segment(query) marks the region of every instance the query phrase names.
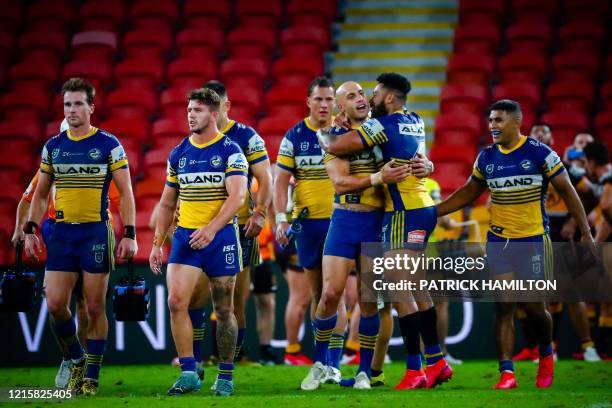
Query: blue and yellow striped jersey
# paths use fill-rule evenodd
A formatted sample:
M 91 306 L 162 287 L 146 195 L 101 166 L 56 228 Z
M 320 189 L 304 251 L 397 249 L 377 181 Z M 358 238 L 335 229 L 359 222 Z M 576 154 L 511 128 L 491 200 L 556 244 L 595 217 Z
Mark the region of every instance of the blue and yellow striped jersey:
M 225 128 L 221 132 L 237 144 L 242 150 L 245 156 L 249 166 L 268 159 L 268 155 L 264 141 L 258 133 L 251 127 L 233 120 L 230 120 Z M 253 197 L 251 191 L 251 187 L 253 175 L 249 170 L 248 179 L 248 193 L 245 198 L 243 205 L 239 210 L 237 214 L 239 224 L 245 224 L 248 218 L 252 213 L 252 209 L 254 205 Z
M 196 229 L 206 225 L 217 215 L 228 195 L 225 185 L 226 178 L 234 175 L 247 176 L 248 172 L 248 165 L 246 159 L 239 146 L 220 132 L 213 140 L 203 144 L 196 144 L 190 136 L 186 138 L 172 150 L 168 159 L 166 184 L 171 187 L 178 188 L 180 201 L 178 226 L 191 229 Z
M 70 130 L 64 131 L 48 140 L 43 149 L 40 170 L 52 176 L 55 188 L 53 200 L 55 204 L 57 222 L 80 223 L 104 221 L 108 219 L 108 192 L 112 176 L 112 172 L 128 166 L 127 158 L 123 147 L 115 136 L 93 126 L 91 131 L 82 137 L 76 138 L 71 136 Z
M 382 152 L 378 146 L 375 146 L 371 149 L 365 149 L 361 152 L 350 155 L 347 159 L 349 160 L 349 174 L 358 177 L 367 177 L 381 169 L 383 164 Z M 340 195 L 336 193 L 334 195 L 334 202 L 343 204 L 348 203 L 362 204 L 381 209 L 384 207 L 384 194 L 382 186 L 372 186 L 359 192 Z M 324 164 L 337 158 L 335 155 L 324 152 Z M 348 132 L 343 129 L 332 128 L 331 133 L 340 135 Z
M 323 151 L 320 146 L 316 133 L 318 129 L 311 124 L 308 117 L 300 122 L 287 132 L 281 143 L 277 159 L 277 166 L 293 173 L 296 183 L 293 199 L 295 204 L 293 210 L 293 217 L 297 216 L 303 208 L 307 207 L 309 211 L 307 218 L 318 219 L 331 218 L 333 199 L 335 191 L 325 169 L 323 161 Z
M 489 230 L 494 234 L 504 238 L 522 238 L 548 233 L 548 219 L 545 209 L 546 192 L 549 180 L 564 171 L 564 167 L 557 153 L 544 144 L 530 137 L 522 136 L 519 142 L 513 149 L 506 150 L 495 144 L 482 150 L 478 156 L 474 165 L 472 176 L 477 181 L 486 183 L 491 192 L 491 200 Z
M 377 118 L 368 119 L 358 130 L 364 145 L 371 148 L 376 145 L 380 146 L 384 162 L 393 160 L 398 164 L 408 163 L 418 153 L 425 154 L 425 126 L 421 117 L 414 112 L 408 113 L 397 111 L 392 114 Z M 385 185 L 385 211 L 409 210 L 433 206 L 434 203 L 425 186 L 425 179 L 420 179 L 414 176 L 409 176 L 397 184 Z

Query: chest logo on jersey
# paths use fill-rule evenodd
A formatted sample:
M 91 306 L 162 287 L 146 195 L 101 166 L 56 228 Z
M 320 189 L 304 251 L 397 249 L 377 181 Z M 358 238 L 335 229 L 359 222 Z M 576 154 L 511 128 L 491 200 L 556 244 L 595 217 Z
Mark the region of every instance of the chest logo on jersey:
M 60 152 L 59 148 L 55 148 L 54 150 L 53 148 L 52 154 L 52 158 L 54 159 L 58 157 Z
M 298 160 L 298 165 L 299 167 L 312 166 L 319 166 L 323 165 L 323 159 L 322 157 L 314 156 L 307 156 L 305 157 L 300 157 Z
M 179 168 L 181 168 L 181 169 L 185 167 L 186 163 L 186 159 L 187 158 L 183 157 L 179 160 Z
M 300 143 L 300 148 L 302 151 L 307 151 L 309 147 L 309 142 L 305 141 Z
M 90 150 L 89 149 L 88 155 L 91 159 L 96 160 L 100 159 L 102 155 L 102 153 L 100 150 L 100 149 L 95 148 Z
M 401 123 L 397 126 L 399 126 L 399 133 L 403 135 L 409 136 L 420 135 L 424 134 L 424 126 L 422 126 L 418 124 L 411 124 Z
M 218 155 L 216 155 L 212 157 L 210 162 L 213 167 L 218 168 L 222 165 L 222 158 Z
M 533 165 L 533 164 L 530 160 L 524 159 L 526 160 L 521 161 L 520 165 L 524 170 L 528 170 L 532 169 Z
M 78 166 L 59 166 L 54 170 L 59 174 L 99 174 L 101 171 L 100 167 Z
M 193 173 L 189 174 L 184 174 L 178 176 L 180 184 L 197 184 L 208 183 L 217 184 L 222 183 L 224 179 L 222 175 L 218 174 L 202 173 Z
M 488 174 L 492 174 L 494 170 L 494 164 L 488 164 L 485 169 L 486 173 Z
M 529 186 L 534 184 L 534 179 L 529 177 L 519 177 L 515 178 L 510 178 L 502 180 L 498 179 L 489 181 L 489 188 L 501 188 L 512 187 L 525 186 Z

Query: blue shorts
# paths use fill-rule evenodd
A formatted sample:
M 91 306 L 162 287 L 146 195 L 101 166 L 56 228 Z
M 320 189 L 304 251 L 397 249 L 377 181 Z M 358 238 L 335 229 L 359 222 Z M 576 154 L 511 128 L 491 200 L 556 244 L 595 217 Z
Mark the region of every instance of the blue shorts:
M 242 254 L 242 267 L 245 268 L 249 267 L 253 267 L 259 264 L 260 262 L 259 241 L 257 236 L 250 238 L 245 238 L 245 225 L 238 225 L 239 233 L 240 243 Z
M 218 231 L 213 240 L 209 245 L 202 249 L 195 250 L 189 245 L 190 235 L 196 230 L 177 227 L 172 240 L 172 247 L 168 263 L 189 265 L 201 269 L 207 276 L 212 278 L 226 276 L 232 276 L 238 274 L 242 269 L 241 251 L 239 241 L 238 227 L 234 224 L 228 224 Z
M 387 212 L 384 215 L 382 230 L 382 240 L 386 250 L 403 248 L 418 251 L 424 250 L 427 246 L 427 242 L 437 223 L 437 211 L 435 206 L 416 209 Z
M 324 248 L 323 254 L 356 260 L 361 252 L 361 244 L 371 242 L 380 242 L 383 214 L 381 211 L 363 212 L 352 211 L 335 208 L 332 214 L 331 221 Z
M 514 273 L 517 279 L 528 279 L 535 280 L 552 279 L 552 264 L 553 260 L 552 255 L 552 244 L 548 235 L 540 235 L 522 238 L 511 238 L 511 239 L 500 237 L 489 231 L 487 235 L 487 246 L 486 250 L 487 258 L 487 263 L 492 275 L 497 275 L 509 273 Z
M 323 249 L 330 223 L 330 219 L 305 219 L 301 221 L 302 227 L 302 232 L 296 235 L 296 244 L 299 262 L 302 267 L 308 269 L 320 268 L 322 264 Z
M 48 232 L 45 233 L 47 245 L 47 257 L 46 270 L 53 271 L 79 272 L 84 271 L 91 273 L 108 273 L 114 269 L 114 257 L 115 241 L 113 227 L 109 221 L 74 224 L 60 222 L 52 222 L 48 224 Z
M 41 227 L 41 236 L 44 244 L 47 246 L 49 241 L 48 241 L 51 225 L 55 223 L 55 220 L 51 219 L 52 218 L 47 218 L 43 223 Z
M 278 263 L 283 273 L 288 269 L 298 272 L 303 272 L 303 268 L 300 266 L 297 254 L 297 250 L 295 245 L 295 241 L 292 241 L 291 244 L 282 249 L 276 240 L 274 242 L 274 250 L 276 262 Z

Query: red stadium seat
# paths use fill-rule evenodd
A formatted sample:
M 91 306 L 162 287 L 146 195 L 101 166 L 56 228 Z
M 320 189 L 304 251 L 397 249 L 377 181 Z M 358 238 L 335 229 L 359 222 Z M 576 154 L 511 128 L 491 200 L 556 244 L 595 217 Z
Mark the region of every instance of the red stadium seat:
M 603 111 L 598 114 L 595 119 L 595 129 L 597 134 L 604 133 L 609 134 L 612 130 L 612 109 L 607 111 Z
M 33 32 L 28 32 L 22 35 L 19 41 L 19 49 L 22 54 L 38 61 L 44 60 L 54 62 L 60 61 L 67 49 L 67 41 L 66 36 L 62 31 L 41 32 L 35 31 Z
M 294 57 L 282 57 L 274 62 L 272 69 L 272 76 L 275 80 L 278 83 L 289 87 L 294 86 L 307 85 L 314 77 L 324 74 L 324 64 L 322 59 L 305 59 Z
M 58 66 L 51 64 L 36 64 L 32 62 L 22 62 L 14 65 L 10 68 L 8 78 L 13 89 L 29 90 L 33 91 L 41 89 L 52 89 L 59 77 Z
M 130 87 L 155 90 L 163 80 L 164 76 L 164 64 L 155 59 L 133 58 L 122 61 L 114 67 L 114 74 L 118 87 Z
M 330 46 L 329 32 L 326 29 L 305 27 L 297 26 L 299 27 L 290 27 L 283 30 L 281 34 L 281 47 L 283 55 L 301 57 L 303 58 L 311 56 L 320 57 Z
M 516 20 L 524 21 L 521 16 L 538 13 L 543 13 L 553 18 L 558 12 L 560 8 L 560 0 L 540 0 L 536 2 L 528 0 L 514 0 L 509 3 L 511 12 L 514 14 Z
M 283 86 L 273 87 L 266 95 L 265 102 L 267 109 L 269 115 L 278 116 L 284 113 L 289 112 L 302 113 L 307 114 L 307 107 L 305 102 L 307 93 L 307 84 L 302 85 L 304 86 L 291 88 Z
M 604 110 L 612 110 L 612 81 L 607 81 L 609 82 L 604 83 L 600 89 L 600 97 L 602 104 Z
M 242 26 L 257 27 L 275 27 L 279 26 L 281 22 L 282 6 L 281 0 L 260 0 L 256 2 L 249 0 L 238 0 L 235 5 L 235 10 L 234 14 L 238 21 L 238 24 Z
M 136 27 L 157 29 L 172 30 L 178 19 L 179 15 L 177 3 L 173 1 L 161 0 L 138 0 L 132 7 L 130 13 L 132 21 L 134 22 Z
M 574 82 L 557 82 L 550 85 L 547 90 L 546 97 L 549 111 L 586 111 L 590 110 L 593 104 L 595 95 L 593 84 L 588 82 L 582 82 L 578 83 Z
M 164 148 L 156 148 L 158 149 L 148 150 L 144 158 L 144 164 L 148 167 L 157 166 L 161 166 L 165 167 L 167 162 L 168 156 L 170 152 L 168 149 Z
M 78 14 L 78 18 L 81 23 L 81 30 L 85 31 L 92 30 L 97 30 L 114 32 L 118 32 L 126 18 L 127 12 L 123 1 L 119 0 L 105 0 L 103 8 L 97 0 L 90 0 L 82 5 L 79 9 Z
M 99 124 L 100 129 L 105 130 L 114 135 L 120 140 L 131 139 L 136 140 L 141 145 L 146 142 L 149 135 L 149 129 L 148 122 L 139 122 L 114 118 L 111 118 Z
M 517 101 L 521 106 L 521 110 L 539 111 L 542 100 L 541 89 L 539 83 L 519 82 L 502 82 L 493 89 L 493 100 L 510 99 Z
M 220 30 L 224 30 L 231 15 L 231 7 L 230 0 L 221 0 L 213 2 L 210 2 L 198 0 L 187 0 L 184 7 L 184 18 L 188 27 L 193 28 L 207 28 Z
M 80 61 L 78 60 L 67 63 L 64 67 L 62 73 L 62 80 L 64 81 L 73 77 L 81 77 L 92 83 L 97 90 L 105 88 L 110 83 L 112 76 L 112 70 L 111 66 L 108 62 L 96 61 Z
M 592 83 L 599 71 L 600 65 L 600 59 L 598 55 L 587 52 L 578 51 L 576 52 L 564 52 L 558 54 L 554 57 L 552 62 L 555 80 L 559 81 L 570 82 L 585 81 Z
M 249 88 L 243 87 L 227 86 L 227 92 L 228 98 L 231 102 L 232 113 L 236 108 L 243 109 L 243 115 L 245 115 L 245 111 L 250 112 L 252 117 L 253 116 L 257 115 L 262 108 L 263 96 L 261 89 L 261 87 Z
M 469 145 L 471 146 L 476 145 L 482 131 L 483 123 L 482 117 L 478 115 L 473 115 L 452 113 L 437 116 L 435 123 L 435 143 L 439 145 L 447 145 L 462 146 Z
M 249 84 L 253 88 L 262 86 L 268 77 L 269 68 L 268 61 L 252 59 L 233 58 L 225 61 L 221 64 L 220 71 L 221 78 L 225 85 L 229 87 L 232 84 Z
M 0 140 L 5 140 L 13 142 L 21 140 L 27 141 L 26 145 L 38 147 L 41 142 L 46 140 L 49 135 L 45 134 L 42 134 L 40 124 L 37 122 L 26 122 L 10 119 L 9 120 L 0 122 Z M 52 134 L 56 134 L 59 128 Z
M 440 113 L 461 112 L 472 113 L 480 115 L 484 112 L 485 105 L 488 101 L 488 87 L 477 85 L 468 84 L 464 85 L 454 84 L 448 84 L 442 89 L 440 99 Z
M 200 87 L 206 81 L 216 78 L 218 75 L 218 67 L 215 61 L 205 60 L 201 61 L 196 59 L 188 58 L 184 58 L 173 61 L 168 67 L 168 78 L 171 86 L 174 87 L 184 89 L 190 87 L 193 83 L 197 84 L 196 87 Z
M 299 123 L 304 117 L 288 117 L 284 115 L 282 116 L 267 116 L 260 120 L 256 128 L 265 140 L 267 140 L 266 137 L 284 137 L 287 131 Z M 269 153 L 271 152 L 268 148 Z
M 252 109 L 245 105 L 239 105 L 237 106 L 233 106 L 230 114 L 232 119 L 252 127 L 254 127 L 257 122 L 255 113 L 253 113 Z
M 43 139 L 45 139 L 53 136 L 59 133 L 62 121 L 63 120 L 54 120 L 52 121 L 47 123 L 44 128 Z
M 605 29 L 603 25 L 593 24 L 588 25 L 581 22 L 575 22 L 571 23 L 568 23 L 562 26 L 559 31 L 559 36 L 561 44 L 563 50 L 568 51 L 573 51 L 594 53 L 598 53 L 601 48 L 605 34 Z
M 468 175 L 459 173 L 452 171 L 445 171 L 444 166 L 442 166 L 442 171 L 436 174 L 436 181 L 438 181 L 442 191 L 442 197 L 445 198 L 446 197 L 464 185 L 468 181 L 467 179 Z
M 0 27 L 3 27 L 9 33 L 15 33 L 22 23 L 23 17 L 23 4 L 19 2 L 3 2 L 2 7 L 2 12 L 0 15 Z
M 148 178 L 137 183 L 135 189 L 135 196 L 137 200 L 149 197 L 154 197 L 159 200 L 164 187 L 164 181 L 159 178 L 156 179 Z
M 153 58 L 163 60 L 166 54 L 170 49 L 172 45 L 172 35 L 170 31 L 151 28 L 142 28 L 129 31 L 125 36 L 123 40 L 123 46 L 128 57 L 143 58 Z
M 476 146 L 467 146 L 463 149 L 459 149 L 455 146 L 449 145 L 436 145 L 431 150 L 428 158 L 434 162 L 436 169 L 436 173 L 442 173 L 448 171 L 452 171 L 466 176 L 470 174 L 472 166 L 477 156 Z M 446 171 L 441 171 L 440 166 L 444 164 Z
M 567 146 L 571 145 L 576 134 L 582 132 L 588 131 L 589 127 L 589 122 L 588 117 L 585 113 L 570 111 L 558 111 L 556 112 L 549 112 L 541 116 L 541 121 L 548 124 L 550 127 L 554 136 L 555 142 L 554 148 L 557 152 L 562 154 Z
M 553 32 L 551 27 L 545 24 L 535 24 L 527 22 L 517 22 L 506 29 L 506 36 L 509 43 L 510 52 L 519 51 L 523 52 L 546 53 L 553 36 Z
M 595 0 L 563 0 L 564 18 L 569 21 L 573 15 L 577 15 L 586 10 L 590 10 L 602 17 L 605 18 L 607 14 L 610 10 L 610 6 L 607 1 Z
M 10 61 L 15 48 L 16 37 L 12 33 L 0 31 L 0 56 L 2 59 L 2 67 Z
M 84 31 L 74 35 L 71 42 L 72 46 L 71 51 L 74 59 L 79 60 L 91 61 L 93 60 L 107 63 L 111 62 L 117 49 L 118 42 L 116 33 L 108 31 Z
M 109 115 L 113 118 L 118 119 L 133 120 L 147 120 L 149 116 L 155 112 L 157 101 L 157 96 L 153 90 L 136 88 L 120 88 L 108 94 L 107 102 Z
M 494 25 L 482 24 L 476 25 L 459 26 L 455 29 L 454 38 L 454 50 L 455 54 L 468 53 L 477 53 L 487 55 L 494 55 L 497 51 L 500 41 L 501 36 L 499 27 Z
M 205 28 L 189 28 L 179 32 L 176 38 L 178 52 L 181 58 L 197 58 L 201 61 L 206 60 L 218 60 L 224 45 L 224 33 L 220 30 L 216 30 Z
M 493 56 L 486 56 L 467 54 L 456 54 L 450 57 L 448 65 L 448 83 L 465 84 L 479 84 L 485 86 L 489 86 L 489 82 L 494 70 L 495 61 Z
M 185 111 L 182 118 L 170 119 L 161 119 L 154 122 L 152 126 L 152 143 L 155 148 L 167 147 L 176 145 L 185 137 L 189 134 L 189 132 Z
M 246 27 L 239 27 L 231 31 L 228 38 L 228 46 L 232 57 L 268 59 L 276 47 L 276 31 L 274 28 L 260 27 L 254 27 L 248 26 Z
M 500 25 L 502 21 L 502 16 L 505 11 L 505 2 L 502 0 L 464 0 L 459 2 L 459 13 L 460 25 L 471 24 L 480 24 L 484 21 L 489 21 L 497 25 Z
M 46 25 L 48 29 L 53 27 L 59 30 L 63 30 L 71 24 L 74 16 L 74 7 L 67 2 L 48 0 L 33 3 L 27 10 L 27 21 L 30 26 L 34 27 L 38 25 Z
M 548 64 L 546 56 L 538 53 L 521 53 L 517 52 L 504 55 L 499 61 L 499 74 L 502 80 L 507 81 L 505 80 L 520 82 L 520 81 L 539 82 L 547 71 Z
M 28 92 L 16 91 L 3 94 L 0 104 L 1 109 L 2 107 L 2 113 L 5 118 L 20 120 L 31 120 L 38 121 L 46 115 L 49 109 L 49 96 L 44 90 L 40 92 Z
M 291 26 L 329 27 L 336 17 L 337 9 L 336 0 L 291 0 L 287 7 L 287 18 Z
M 183 88 L 171 88 L 163 91 L 160 97 L 160 108 L 162 117 L 168 119 L 186 119 L 187 95 L 189 91 Z

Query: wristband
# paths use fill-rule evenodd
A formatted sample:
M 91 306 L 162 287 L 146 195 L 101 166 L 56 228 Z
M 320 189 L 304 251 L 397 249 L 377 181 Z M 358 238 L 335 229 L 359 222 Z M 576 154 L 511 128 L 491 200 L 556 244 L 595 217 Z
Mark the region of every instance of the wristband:
M 372 186 L 378 186 L 383 184 L 382 173 L 380 170 L 379 172 L 371 174 L 370 177 L 370 181 Z
M 254 210 L 252 211 L 255 213 L 257 213 L 261 215 L 265 218 L 267 213 L 265 209 L 259 206 L 255 206 Z
M 136 235 L 135 226 L 131 225 L 126 225 L 124 228 L 124 238 L 127 238 L 135 240 Z
M 288 216 L 284 213 L 278 213 L 275 218 L 276 224 L 279 224 L 283 222 L 288 222 L 287 217 Z
M 28 221 L 24 227 L 23 231 L 24 231 L 25 234 L 34 234 L 38 231 L 39 227 L 37 223 L 33 221 Z

